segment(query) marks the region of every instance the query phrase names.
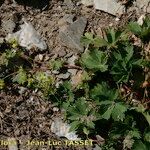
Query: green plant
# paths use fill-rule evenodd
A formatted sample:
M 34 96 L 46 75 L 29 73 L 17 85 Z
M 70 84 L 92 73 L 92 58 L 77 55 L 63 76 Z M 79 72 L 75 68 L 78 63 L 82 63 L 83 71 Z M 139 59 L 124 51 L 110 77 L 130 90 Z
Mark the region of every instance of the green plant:
M 132 45 L 128 45 L 124 48 L 121 48 L 123 49 L 116 51 L 118 52 L 113 52 L 113 55 L 114 59 L 112 63 L 113 63 L 112 65 L 111 72 L 110 72 L 113 76 L 115 81 L 120 82 L 127 82 L 129 81 L 129 77 L 130 77 L 132 73 L 132 69 L 135 67 L 139 66 L 140 67 L 142 63 L 142 59 L 136 59 L 132 56 L 136 55 L 134 53 L 134 47 Z
M 54 70 L 58 70 L 62 67 L 64 62 L 62 60 L 58 59 L 59 60 L 51 60 L 49 61 L 49 65 L 50 69 Z
M 19 71 L 18 69 L 16 76 L 13 78 L 13 82 L 16 82 L 20 84 L 20 85 L 24 85 L 25 82 L 27 82 L 27 75 L 25 70 L 21 67 L 19 67 Z
M 141 73 L 140 75 L 144 74 L 144 67 L 149 68 L 149 63 L 141 53 L 144 49 L 143 44 L 138 48 L 134 45 L 132 40 L 130 40 L 131 32 L 124 27 L 124 31 L 117 30 L 111 29 L 106 30 L 104 38 L 96 36 L 90 33 L 87 33 L 82 37 L 81 42 L 86 46 L 86 50 L 81 56 L 80 63 L 83 69 L 86 73 L 86 76 L 91 76 L 87 80 L 83 80 L 82 84 L 77 88 L 73 89 L 70 84 L 66 84 L 65 88 L 61 89 L 62 95 L 59 95 L 61 91 L 56 91 L 59 97 L 63 97 L 63 99 L 59 99 L 59 106 L 63 108 L 66 119 L 70 122 L 71 126 L 71 130 L 77 130 L 80 134 L 84 133 L 88 138 L 95 134 L 99 134 L 99 131 L 105 140 L 104 144 L 100 146 L 103 150 L 111 150 L 144 149 L 150 149 L 149 135 L 150 115 L 149 109 L 148 102 L 143 101 L 144 95 L 144 91 L 140 85 L 145 81 L 137 78 L 136 72 Z M 149 25 L 148 20 L 140 27 L 140 32 L 132 32 L 140 38 L 144 44 L 147 40 L 147 34 L 149 31 Z M 138 23 L 129 23 L 130 30 L 138 30 L 134 29 L 134 25 Z M 148 90 L 147 91 L 147 98 L 149 99 L 150 94 Z M 135 85 L 138 79 L 141 84 Z M 134 102 L 134 97 L 138 102 Z M 105 135 L 101 132 L 105 130 Z M 103 124 L 103 126 L 99 127 L 100 124 Z M 148 87 L 145 89 L 149 89 Z
M 94 125 L 93 121 L 95 121 L 99 118 L 97 118 L 95 113 L 96 113 L 94 109 L 89 105 L 87 101 L 85 101 L 85 99 L 81 97 L 82 98 L 77 99 L 73 105 L 68 108 L 67 113 L 68 111 L 67 115 L 67 119 L 71 120 L 72 121 L 71 126 L 71 130 L 79 129 L 79 130 L 83 129 L 87 130 L 84 128 L 91 128 L 93 129 L 95 125 Z
M 53 77 L 48 75 L 48 74 L 45 73 L 47 72 L 36 72 L 33 77 L 34 81 L 33 79 L 34 83 L 34 87 L 40 89 L 43 93 L 46 98 L 49 94 L 54 93 L 55 89 L 53 88 L 54 86 L 54 82 L 55 84 L 54 80 L 55 81 Z
M 149 41 L 150 29 L 150 18 L 148 17 L 146 17 L 142 25 L 140 25 L 136 22 L 130 22 L 128 26 L 129 30 L 134 33 L 134 34 L 140 38 L 141 38 L 141 39 L 144 43 Z
M 5 84 L 3 79 L 0 79 L 0 90 L 4 88 Z
M 99 51 L 96 49 L 93 50 L 89 52 L 86 52 L 82 55 L 81 60 L 81 62 L 85 67 L 94 71 L 96 71 L 101 70 L 99 71 L 103 72 L 107 71 L 108 68 L 107 61 L 108 58 L 106 53 L 104 52 Z

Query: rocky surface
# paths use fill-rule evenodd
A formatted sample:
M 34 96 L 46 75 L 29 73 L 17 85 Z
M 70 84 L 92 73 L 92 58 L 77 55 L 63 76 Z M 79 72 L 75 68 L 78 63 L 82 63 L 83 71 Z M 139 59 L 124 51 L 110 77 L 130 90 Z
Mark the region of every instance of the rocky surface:
M 87 19 L 83 17 L 81 17 L 70 25 L 67 26 L 67 25 L 60 28 L 59 35 L 60 40 L 64 46 L 65 46 L 71 49 L 74 49 L 80 52 L 83 52 L 83 46 L 82 46 L 80 41 L 81 37 L 82 36 L 85 29 L 87 23 Z
M 141 10 L 145 12 L 150 13 L 150 0 L 136 0 L 135 5 Z

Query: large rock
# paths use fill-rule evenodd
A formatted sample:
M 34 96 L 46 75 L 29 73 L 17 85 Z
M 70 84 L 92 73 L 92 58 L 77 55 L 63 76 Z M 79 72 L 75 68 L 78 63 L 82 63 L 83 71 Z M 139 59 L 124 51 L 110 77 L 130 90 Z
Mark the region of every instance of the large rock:
M 19 42 L 17 43 L 21 46 L 26 48 L 30 50 L 31 49 L 35 47 L 40 48 L 38 49 L 43 50 L 47 49 L 47 46 L 45 42 L 40 36 L 31 24 L 26 22 L 25 20 L 23 25 L 21 25 L 21 29 L 18 31 L 14 33 L 10 34 L 7 35 L 6 40 L 7 41 L 12 41 L 10 40 L 14 39 Z
M 68 48 L 77 50 L 77 52 L 83 52 L 83 46 L 82 46 L 80 41 L 81 37 L 82 36 L 86 26 L 87 20 L 86 18 L 82 17 L 81 17 L 70 25 L 68 26 L 64 26 L 60 28 L 59 35 L 60 40 L 64 46 L 68 47 Z
M 138 8 L 143 10 L 145 12 L 150 13 L 150 0 L 136 0 L 136 2 L 135 3 Z
M 77 132 L 72 132 L 68 131 L 70 130 L 70 125 L 64 122 L 63 121 L 61 118 L 55 118 L 51 125 L 51 132 L 55 133 L 58 137 L 65 137 L 69 140 L 79 140 L 81 139 L 77 137 L 79 136 L 75 133 Z
M 117 16 L 115 15 L 120 15 L 124 13 L 125 9 L 125 7 L 120 3 L 116 1 L 118 0 L 94 0 L 94 3 L 95 9 L 101 10 L 108 13 Z
M 86 6 L 92 6 L 93 4 L 93 0 L 81 0 L 81 3 Z

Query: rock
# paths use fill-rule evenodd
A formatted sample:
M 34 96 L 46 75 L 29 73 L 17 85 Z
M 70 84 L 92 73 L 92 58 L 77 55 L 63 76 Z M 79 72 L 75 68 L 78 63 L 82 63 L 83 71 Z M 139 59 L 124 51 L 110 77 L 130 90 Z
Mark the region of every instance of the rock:
M 142 26 L 144 22 L 144 20 L 146 17 L 144 14 L 140 16 L 137 22 L 138 24 Z
M 150 13 L 150 0 L 136 0 L 135 4 L 138 8 L 143 10 L 145 12 Z
M 69 58 L 68 59 L 68 64 L 71 65 L 75 65 L 75 61 L 79 58 L 77 57 L 79 56 L 73 55 Z
M 58 112 L 59 110 L 59 108 L 57 107 L 53 107 L 53 112 Z
M 57 70 L 53 70 L 52 73 L 56 75 L 58 75 L 60 72 Z
M 83 17 L 80 18 L 76 21 L 71 24 L 71 25 L 60 28 L 59 35 L 60 40 L 64 46 L 65 46 L 71 49 L 76 50 L 78 51 L 76 52 L 83 52 L 84 48 L 83 50 L 83 47 L 80 42 L 81 37 L 83 34 L 85 27 L 86 27 L 87 19 Z
M 120 20 L 117 16 L 115 19 L 116 22 L 120 21 Z
M 120 3 L 115 0 L 94 0 L 94 3 L 95 9 L 101 10 L 110 14 L 114 15 L 115 16 L 119 15 L 119 16 L 123 14 L 125 11 L 125 6 L 124 6 Z
M 40 50 L 44 50 L 47 49 L 47 46 L 45 42 L 39 35 L 31 24 L 26 22 L 25 20 L 23 25 L 21 25 L 21 29 L 15 33 L 11 34 L 8 34 L 6 38 L 6 41 L 10 41 L 12 39 L 16 39 L 18 41 L 19 45 L 26 48 L 30 50 L 32 48 L 36 47 L 40 49 Z
M 18 90 L 19 94 L 23 95 L 21 94 L 24 94 L 27 90 L 27 88 L 23 87 L 19 87 L 19 92 Z
M 92 6 L 93 4 L 93 0 L 81 0 L 81 3 L 86 6 Z
M 69 140 L 80 140 L 80 137 L 79 139 L 75 132 L 69 132 L 70 128 L 70 124 L 69 126 L 68 124 L 63 122 L 61 118 L 54 118 L 56 119 L 52 122 L 51 127 L 51 132 L 55 133 L 58 137 L 65 137 Z
M 63 84 L 63 81 L 61 80 L 57 82 L 56 82 L 55 86 L 57 87 L 55 88 L 59 88 L 59 86 Z
M 38 55 L 40 61 L 44 60 L 43 59 L 43 55 L 41 54 Z
M 70 77 L 70 73 L 68 72 L 64 74 L 62 73 L 57 76 L 59 79 L 68 79 Z
M 105 141 L 105 139 L 99 135 L 96 135 L 97 143 L 100 145 L 104 145 Z
M 4 0 L 1 0 L 0 3 L 0 7 L 4 2 Z
M 75 76 L 78 70 L 76 69 L 68 69 L 68 72 L 73 76 Z
M 73 20 L 75 16 L 75 14 L 66 14 L 63 18 L 66 22 L 72 24 L 73 22 Z

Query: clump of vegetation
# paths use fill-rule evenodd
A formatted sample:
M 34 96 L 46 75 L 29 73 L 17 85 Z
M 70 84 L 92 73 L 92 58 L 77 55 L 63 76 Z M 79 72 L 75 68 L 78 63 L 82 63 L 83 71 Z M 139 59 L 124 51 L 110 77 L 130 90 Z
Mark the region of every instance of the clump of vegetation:
M 79 134 L 85 133 L 85 138 L 91 138 L 97 134 L 101 136 L 105 139 L 105 143 L 99 145 L 103 150 L 129 149 L 138 150 L 136 149 L 148 150 L 150 147 L 149 135 L 150 127 L 149 101 L 150 95 L 150 75 L 148 78 L 150 53 L 145 53 L 149 45 L 150 40 L 149 39 L 150 23 L 147 17 L 142 25 L 139 25 L 135 22 L 131 22 L 123 31 L 111 29 L 106 30 L 106 33 L 104 37 L 98 37 L 90 33 L 85 33 L 81 40 L 86 48 L 85 52 L 81 55 L 80 63 L 83 69 L 89 77 L 82 81 L 81 85 L 74 90 L 68 82 L 63 84 L 58 91 L 59 100 L 57 104 L 63 108 L 66 118 L 71 124 L 71 130 L 77 130 Z M 138 39 L 140 44 L 135 44 Z
M 112 29 L 106 30 L 104 37 L 99 37 L 90 33 L 85 33 L 81 40 L 84 45 L 86 50 L 82 55 L 78 64 L 82 69 L 82 81 L 77 87 L 73 87 L 70 81 L 64 81 L 59 87 L 55 88 L 55 77 L 42 70 L 38 70 L 34 67 L 32 59 L 27 56 L 25 58 L 25 53 L 15 42 L 10 44 L 7 49 L 1 52 L 0 57 L 0 90 L 4 90 L 7 89 L 7 85 L 16 84 L 27 87 L 31 89 L 36 89 L 40 90 L 45 98 L 52 100 L 62 109 L 66 120 L 71 124 L 71 130 L 76 130 L 81 137 L 94 139 L 96 135 L 100 135 L 106 141 L 98 145 L 104 150 L 126 150 L 130 149 L 137 150 L 146 150 L 150 149 L 150 110 L 149 112 L 150 104 L 150 77 L 149 73 L 150 69 L 150 52 L 147 51 L 150 45 L 149 34 L 150 36 L 150 18 L 145 18 L 143 25 L 139 25 L 135 22 L 131 22 L 123 31 Z M 63 60 L 51 60 L 48 65 L 48 69 L 55 70 L 60 70 L 63 66 Z M 25 65 L 27 60 L 29 66 Z M 136 44 L 138 40 L 140 43 Z

